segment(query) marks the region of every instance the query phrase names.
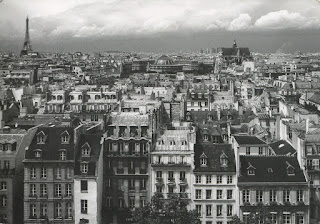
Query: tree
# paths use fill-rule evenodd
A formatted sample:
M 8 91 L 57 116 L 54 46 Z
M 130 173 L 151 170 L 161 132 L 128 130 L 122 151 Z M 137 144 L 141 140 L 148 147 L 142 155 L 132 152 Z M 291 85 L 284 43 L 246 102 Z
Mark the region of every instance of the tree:
M 271 224 L 270 219 L 270 214 L 266 208 L 262 205 L 258 205 L 254 211 L 251 211 L 249 216 L 248 216 L 246 221 L 241 221 L 239 217 L 236 215 L 232 217 L 231 223 L 234 224 L 258 224 L 262 223 L 267 224 Z
M 132 212 L 132 217 L 133 223 L 140 224 L 186 224 L 184 223 L 193 224 L 199 224 L 200 220 L 196 211 L 191 209 L 191 211 L 187 209 L 188 201 L 179 195 L 175 194 L 171 195 L 168 200 L 164 200 L 161 194 L 157 194 L 152 197 L 151 201 L 152 202 L 141 208 L 138 208 Z

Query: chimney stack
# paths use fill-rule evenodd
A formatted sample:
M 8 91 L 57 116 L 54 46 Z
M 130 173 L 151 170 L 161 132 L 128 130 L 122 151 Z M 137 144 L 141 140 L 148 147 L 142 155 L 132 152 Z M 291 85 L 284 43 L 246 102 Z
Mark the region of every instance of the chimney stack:
M 221 113 L 219 105 L 217 108 L 217 120 L 219 121 L 221 118 Z
M 306 133 L 310 132 L 309 131 L 309 119 L 307 117 L 306 122 Z

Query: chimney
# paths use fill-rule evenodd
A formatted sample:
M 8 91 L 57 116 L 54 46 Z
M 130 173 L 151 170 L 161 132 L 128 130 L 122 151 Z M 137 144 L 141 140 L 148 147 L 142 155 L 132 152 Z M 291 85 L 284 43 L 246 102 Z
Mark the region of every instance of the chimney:
M 309 119 L 307 117 L 306 122 L 306 133 L 310 132 L 309 131 Z
M 221 118 L 221 114 L 220 107 L 217 107 L 217 120 L 220 120 Z
M 231 126 L 230 122 L 227 122 L 227 128 L 228 140 L 230 144 L 231 142 Z
M 272 112 L 269 108 L 269 116 L 271 119 L 272 115 Z

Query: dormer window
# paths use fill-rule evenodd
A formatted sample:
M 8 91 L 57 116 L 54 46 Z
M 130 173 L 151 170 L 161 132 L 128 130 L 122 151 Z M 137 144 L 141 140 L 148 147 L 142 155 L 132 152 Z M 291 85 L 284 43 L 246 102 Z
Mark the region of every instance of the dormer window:
M 222 167 L 224 167 L 228 166 L 228 158 L 225 153 L 223 153 L 220 158 L 220 162 Z
M 203 139 L 205 140 L 203 141 L 208 141 L 209 137 L 208 139 L 208 134 L 204 134 Z
M 70 137 L 70 136 L 68 132 L 69 131 L 64 131 L 61 135 L 61 143 L 65 144 L 69 143 Z
M 248 165 L 249 165 L 247 169 L 248 175 L 255 175 L 255 171 L 256 169 L 249 161 Z
M 208 119 L 209 121 L 213 120 L 213 116 L 212 115 L 208 115 Z
M 200 166 L 203 167 L 207 166 L 207 155 L 206 157 L 205 153 L 202 153 L 201 157 L 200 155 Z
M 42 154 L 42 150 L 38 149 L 37 148 L 34 152 L 35 154 L 35 158 L 41 158 Z
M 90 153 L 91 149 L 88 143 L 85 143 L 82 147 L 82 156 L 86 157 L 90 156 Z
M 191 116 L 189 112 L 186 114 L 186 120 L 189 121 L 191 120 Z
M 37 144 L 44 144 L 46 139 L 46 136 L 43 131 L 42 131 L 38 133 L 37 136 Z
M 164 141 L 163 140 L 159 140 L 161 141 L 158 141 L 158 145 L 164 145 Z
M 4 145 L 2 144 L 0 144 L 0 151 L 3 151 L 4 149 Z
M 175 141 L 171 140 L 173 141 L 170 141 L 170 145 L 175 145 Z
M 187 145 L 187 141 L 185 140 L 184 139 L 181 143 L 181 145 Z
M 88 173 L 88 163 L 84 162 L 81 164 L 81 172 L 84 174 Z
M 292 176 L 295 175 L 295 170 L 293 166 L 288 162 L 286 160 L 287 168 L 287 174 L 288 176 Z

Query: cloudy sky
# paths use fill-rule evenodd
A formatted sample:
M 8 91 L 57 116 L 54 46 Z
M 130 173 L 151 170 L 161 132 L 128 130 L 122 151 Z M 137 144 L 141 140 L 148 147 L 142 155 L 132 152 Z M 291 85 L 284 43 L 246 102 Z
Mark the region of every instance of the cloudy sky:
M 195 50 L 232 45 L 233 39 L 237 39 L 238 46 L 247 46 L 255 52 L 274 52 L 281 49 L 285 52 L 294 52 L 298 50 L 305 52 L 311 52 L 320 51 L 320 0 L 165 0 L 3 0 L 0 4 L 0 50 L 10 50 L 17 51 L 21 49 L 24 37 L 25 18 L 29 14 L 31 40 L 34 50 L 45 51 L 100 51 L 111 50 L 168 52 L 184 50 Z

